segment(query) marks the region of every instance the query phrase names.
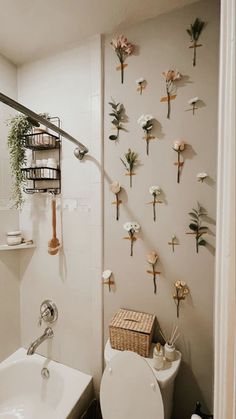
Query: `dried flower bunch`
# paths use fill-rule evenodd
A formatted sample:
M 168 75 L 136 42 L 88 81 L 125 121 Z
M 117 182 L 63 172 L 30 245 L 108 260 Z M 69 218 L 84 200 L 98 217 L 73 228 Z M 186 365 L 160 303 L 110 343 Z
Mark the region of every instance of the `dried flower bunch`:
M 128 173 L 128 174 L 130 177 L 130 187 L 132 187 L 132 176 L 134 175 L 134 171 L 133 173 L 134 168 L 137 164 L 138 158 L 138 154 L 129 148 L 127 153 L 125 153 L 124 158 L 125 159 L 120 158 L 120 159 Z
M 146 80 L 142 77 L 140 77 L 140 78 L 136 80 L 137 90 L 140 94 L 141 96 L 144 88 L 145 88 Z
M 130 256 L 133 256 L 133 244 L 136 239 L 135 234 L 139 232 L 141 228 L 139 224 L 137 222 L 133 221 L 131 222 L 126 222 L 123 226 L 124 230 L 128 232 L 129 236 L 127 237 L 124 238 L 130 240 Z
M 207 212 L 203 209 L 199 203 L 197 203 L 197 209 L 193 208 L 191 212 L 189 212 L 189 214 L 191 218 L 191 222 L 189 225 L 189 227 L 192 232 L 186 233 L 195 235 L 196 245 L 196 251 L 198 254 L 199 248 L 199 246 L 204 246 L 206 245 L 206 241 L 201 237 L 208 232 L 208 227 L 202 225 L 202 218 L 206 216 L 207 216 Z
M 156 221 L 156 204 L 158 203 L 162 203 L 162 201 L 161 200 L 157 200 L 157 197 L 161 194 L 161 190 L 160 186 L 159 186 L 154 185 L 149 188 L 149 191 L 153 198 L 152 204 L 153 208 L 153 220 Z
M 173 235 L 172 236 L 171 241 L 168 242 L 169 246 L 170 244 L 172 248 L 172 252 L 176 251 L 175 250 L 175 246 L 178 245 L 179 245 L 179 243 L 175 234 Z
M 116 206 L 116 220 L 119 220 L 119 205 L 120 205 L 122 201 L 120 200 L 119 199 L 119 194 L 121 190 L 121 186 L 119 182 L 118 181 L 114 181 L 110 186 L 110 190 L 115 194 L 116 200 L 114 203 Z
M 120 35 L 115 39 L 111 40 L 111 45 L 113 48 L 118 58 L 120 63 L 120 67 L 119 68 L 121 71 L 121 82 L 123 85 L 124 79 L 124 75 L 125 61 L 128 56 L 132 55 L 135 49 L 135 45 L 128 41 L 128 40 L 124 35 Z
M 112 277 L 112 271 L 108 269 L 104 271 L 103 270 L 102 276 L 103 282 L 101 282 L 105 285 L 108 285 L 109 289 L 109 293 L 111 290 L 111 285 L 114 285 L 115 282 L 111 279 Z
M 188 110 L 192 110 L 192 114 L 194 115 L 195 114 L 195 110 L 199 109 L 196 107 L 197 102 L 199 102 L 199 97 L 196 96 L 196 97 L 191 98 L 188 102 L 188 104 L 192 106 L 192 107 L 193 108 Z
M 186 29 L 187 32 L 190 37 L 191 43 L 193 44 L 189 47 L 192 48 L 193 48 L 194 52 L 193 59 L 193 66 L 196 66 L 196 48 L 202 46 L 202 45 L 197 43 L 202 32 L 205 26 L 205 22 L 200 20 L 199 18 L 196 18 L 194 22 L 190 25 L 190 27 Z
M 179 312 L 180 304 L 181 300 L 185 300 L 186 297 L 189 293 L 189 289 L 184 281 L 176 281 L 174 285 L 175 289 L 175 293 L 173 296 L 177 309 L 177 316 L 179 319 Z
M 177 183 L 180 183 L 180 176 L 182 168 L 184 163 L 180 161 L 180 156 L 182 151 L 183 153 L 184 149 L 185 151 L 186 145 L 185 141 L 181 140 L 175 140 L 173 144 L 173 150 L 177 152 L 178 156 L 177 162 L 174 164 L 177 165 Z
M 113 117 L 112 121 L 111 122 L 116 130 L 117 130 L 117 134 L 115 135 L 110 135 L 109 138 L 110 140 L 114 141 L 118 140 L 119 136 L 119 132 L 124 129 L 122 125 L 122 122 L 124 118 L 124 108 L 123 104 L 117 103 L 113 102 L 109 102 L 109 104 L 112 108 L 112 112 L 108 114 Z
M 146 141 L 146 150 L 147 156 L 149 153 L 149 142 L 150 140 L 156 138 L 151 135 L 151 132 L 153 128 L 153 116 L 149 114 L 145 114 L 147 115 L 141 115 L 137 122 L 142 128 L 145 134 L 144 138 Z
M 181 75 L 177 70 L 170 69 L 166 71 L 161 74 L 165 77 L 166 91 L 167 96 L 161 98 L 161 102 L 166 102 L 167 100 L 168 107 L 167 114 L 167 118 L 170 119 L 170 113 L 171 109 L 170 105 L 170 101 L 175 99 L 176 97 L 176 87 L 175 82 L 181 80 L 182 76 Z
M 209 175 L 205 172 L 201 172 L 197 174 L 197 178 L 198 182 L 204 183 L 203 182 L 208 176 Z
M 151 251 L 151 252 L 147 254 L 147 261 L 151 266 L 152 267 L 152 271 L 149 271 L 148 269 L 147 273 L 152 274 L 153 278 L 154 290 L 154 294 L 156 294 L 156 289 L 157 291 L 156 284 L 156 275 L 161 273 L 155 270 L 155 267 L 159 258 L 157 253 L 155 252 L 157 251 Z

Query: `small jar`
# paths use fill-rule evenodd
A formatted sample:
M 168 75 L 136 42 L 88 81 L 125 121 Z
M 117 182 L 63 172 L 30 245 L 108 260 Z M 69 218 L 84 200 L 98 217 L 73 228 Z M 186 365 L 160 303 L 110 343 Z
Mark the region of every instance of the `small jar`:
M 14 231 L 10 232 L 7 232 L 6 235 L 6 240 L 8 245 L 11 246 L 18 245 L 22 243 L 22 232 L 20 231 Z
M 158 344 L 154 347 L 153 354 L 153 365 L 155 369 L 159 370 L 163 369 L 165 360 L 163 354 L 163 348 L 160 343 L 156 343 Z
M 166 343 L 164 347 L 165 354 L 165 358 L 169 361 L 171 361 L 171 362 L 175 360 L 176 353 L 175 352 L 175 347 Z

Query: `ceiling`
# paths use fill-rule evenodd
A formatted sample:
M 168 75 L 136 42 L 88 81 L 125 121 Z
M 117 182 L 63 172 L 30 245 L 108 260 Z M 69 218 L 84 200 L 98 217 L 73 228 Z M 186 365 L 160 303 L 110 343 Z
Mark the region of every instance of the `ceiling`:
M 62 50 L 75 44 L 90 36 L 100 33 L 105 33 L 119 32 L 124 29 L 129 25 L 158 15 L 194 2 L 197 0 L 82 0 L 0 0 L 0 52 L 15 64 L 19 65 Z

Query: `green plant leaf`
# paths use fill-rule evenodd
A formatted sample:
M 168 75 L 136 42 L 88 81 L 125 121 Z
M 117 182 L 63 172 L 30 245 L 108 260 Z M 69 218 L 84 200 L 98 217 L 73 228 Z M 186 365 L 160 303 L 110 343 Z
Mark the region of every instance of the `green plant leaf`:
M 205 246 L 206 245 L 206 241 L 203 239 L 202 239 L 197 243 L 201 246 Z
M 197 214 L 194 212 L 189 212 L 188 214 L 193 218 L 197 220 L 199 219 L 198 214 Z
M 190 229 L 196 232 L 198 228 L 198 226 L 196 224 L 192 223 L 190 223 L 189 226 Z
M 113 141 L 117 140 L 118 137 L 115 135 L 110 135 L 109 138 L 112 142 Z

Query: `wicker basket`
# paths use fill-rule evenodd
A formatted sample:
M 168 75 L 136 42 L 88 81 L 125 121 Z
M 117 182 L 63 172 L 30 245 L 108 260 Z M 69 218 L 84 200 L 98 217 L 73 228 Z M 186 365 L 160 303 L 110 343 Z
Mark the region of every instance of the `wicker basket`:
M 151 314 L 128 310 L 124 309 L 120 309 L 114 316 L 110 323 L 109 328 L 110 339 L 111 347 L 118 350 L 129 350 L 137 353 L 142 356 L 147 357 L 149 356 L 150 346 L 151 346 L 154 327 L 155 315 Z

